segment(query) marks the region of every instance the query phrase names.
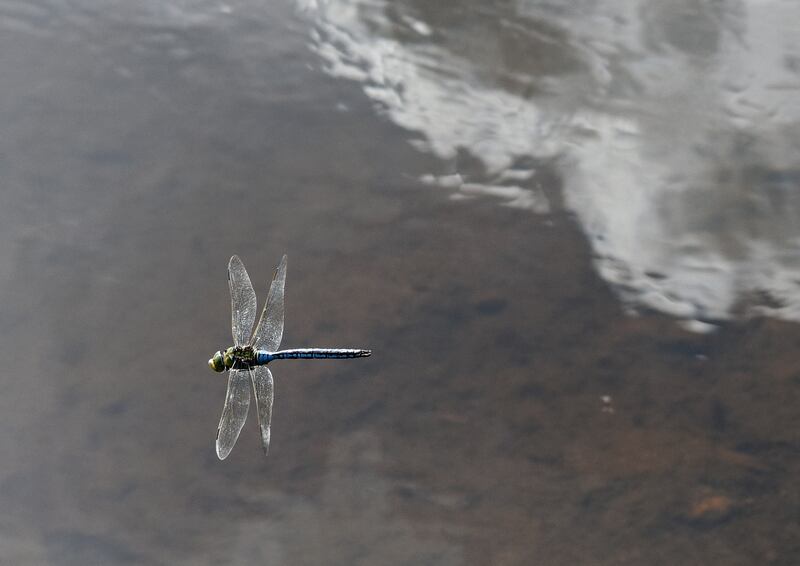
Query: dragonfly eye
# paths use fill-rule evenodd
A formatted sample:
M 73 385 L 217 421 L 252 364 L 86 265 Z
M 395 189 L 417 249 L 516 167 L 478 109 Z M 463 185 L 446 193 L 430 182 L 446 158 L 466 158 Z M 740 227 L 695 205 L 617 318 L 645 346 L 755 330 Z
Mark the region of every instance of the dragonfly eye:
M 218 372 L 222 372 L 225 370 L 225 366 L 223 356 L 218 350 L 214 355 L 208 362 L 209 367 L 214 371 Z

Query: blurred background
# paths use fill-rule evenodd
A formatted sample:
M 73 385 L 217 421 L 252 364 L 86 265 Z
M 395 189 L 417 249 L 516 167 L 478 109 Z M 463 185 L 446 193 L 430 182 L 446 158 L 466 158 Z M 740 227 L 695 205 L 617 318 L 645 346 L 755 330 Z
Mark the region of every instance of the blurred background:
M 0 0 L 0 455 L 0 563 L 13 565 L 224 564 L 317 565 L 796 565 L 800 559 L 800 367 L 800 4 L 782 0 L 678 1 L 399 0 Z M 226 380 L 208 370 L 205 360 L 231 341 L 226 265 L 233 252 L 242 256 L 262 301 L 281 254 L 289 254 L 284 347 L 362 347 L 374 350 L 365 360 L 274 362 L 276 391 L 270 456 L 261 453 L 254 410 L 230 458 L 220 463 L 213 448 Z

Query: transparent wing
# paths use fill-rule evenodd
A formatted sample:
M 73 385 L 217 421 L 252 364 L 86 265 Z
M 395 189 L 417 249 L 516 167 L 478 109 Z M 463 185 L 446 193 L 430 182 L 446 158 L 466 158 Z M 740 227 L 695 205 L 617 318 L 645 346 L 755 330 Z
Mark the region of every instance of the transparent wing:
M 287 263 L 287 256 L 284 255 L 275 273 L 264 308 L 250 344 L 255 348 L 270 351 L 276 351 L 281 342 L 284 323 L 284 294 Z
M 270 427 L 274 394 L 274 384 L 273 377 L 269 369 L 265 366 L 254 366 L 250 372 L 256 396 L 256 403 L 258 414 L 261 434 L 262 446 L 266 455 L 268 453 L 270 440 Z
M 232 319 L 232 334 L 235 346 L 242 346 L 248 344 L 255 319 L 257 308 L 256 295 L 247 272 L 242 261 L 237 255 L 233 255 L 230 260 L 228 268 L 228 275 L 231 297 Z
M 227 457 L 235 444 L 246 419 L 250 403 L 250 381 L 247 370 L 231 369 L 229 373 L 229 377 L 226 398 L 221 418 L 219 423 L 216 442 L 216 449 L 218 457 L 223 460 Z

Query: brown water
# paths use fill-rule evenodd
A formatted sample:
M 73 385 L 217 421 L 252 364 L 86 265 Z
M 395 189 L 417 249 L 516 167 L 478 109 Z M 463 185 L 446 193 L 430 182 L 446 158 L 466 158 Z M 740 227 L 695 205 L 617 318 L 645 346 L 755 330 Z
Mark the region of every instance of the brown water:
M 0 420 L 0 564 L 382 564 L 794 565 L 800 557 L 800 372 L 797 368 L 798 144 L 800 37 L 793 31 L 791 3 L 628 3 L 624 14 L 600 3 L 470 2 L 433 8 L 422 2 L 277 2 L 0 0 L 0 352 L 3 362 Z M 272 450 L 263 458 L 253 413 L 235 449 L 224 463 L 214 454 L 214 438 L 226 384 L 205 366 L 208 355 L 230 340 L 225 266 L 232 252 L 242 255 L 262 298 L 281 253 L 289 254 L 285 346 L 370 347 L 369 360 L 277 362 Z

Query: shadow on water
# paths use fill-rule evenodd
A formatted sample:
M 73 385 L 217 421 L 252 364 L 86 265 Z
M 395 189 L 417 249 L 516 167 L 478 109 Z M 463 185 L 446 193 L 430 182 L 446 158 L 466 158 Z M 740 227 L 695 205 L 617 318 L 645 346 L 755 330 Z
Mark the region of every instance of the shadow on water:
M 798 42 L 791 3 L 634 3 L 474 2 L 451 4 L 415 2 L 105 2 L 83 0 L 0 1 L 0 326 L 4 392 L 0 399 L 0 562 L 15 564 L 795 564 L 798 548 L 798 419 L 796 223 Z M 204 365 L 211 353 L 230 340 L 225 266 L 231 253 L 241 254 L 262 298 L 274 264 L 288 252 L 286 346 L 362 346 L 374 349 L 372 359 L 274 363 L 276 397 L 270 458 L 262 456 L 253 412 L 232 455 L 221 464 L 212 446 L 226 385 Z

